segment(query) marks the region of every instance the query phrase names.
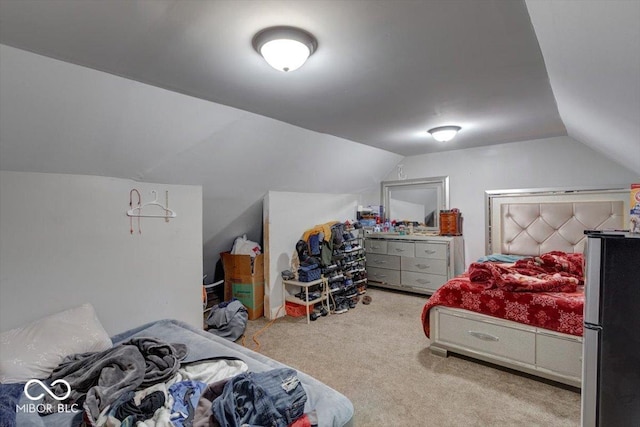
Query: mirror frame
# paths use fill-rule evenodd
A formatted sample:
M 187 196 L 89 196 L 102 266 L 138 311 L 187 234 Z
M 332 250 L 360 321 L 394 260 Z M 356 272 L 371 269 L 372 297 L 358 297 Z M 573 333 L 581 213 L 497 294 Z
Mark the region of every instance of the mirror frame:
M 389 198 L 391 190 L 395 188 L 410 188 L 413 186 L 430 186 L 436 189 L 441 189 L 438 193 L 437 211 L 445 210 L 449 209 L 449 176 L 439 176 L 437 177 L 431 177 L 391 181 L 385 181 L 381 182 L 381 203 L 384 209 L 384 219 L 389 221 L 390 207 L 390 202 Z M 434 230 L 439 231 L 439 212 L 436 212 L 434 227 L 426 227 L 427 230 Z

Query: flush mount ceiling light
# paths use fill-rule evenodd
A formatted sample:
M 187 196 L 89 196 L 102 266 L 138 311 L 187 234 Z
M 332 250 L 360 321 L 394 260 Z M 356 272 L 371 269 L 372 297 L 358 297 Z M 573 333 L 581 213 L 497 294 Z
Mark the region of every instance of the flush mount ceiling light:
M 462 128 L 458 126 L 440 126 L 442 127 L 437 127 L 429 130 L 428 132 L 433 136 L 433 138 L 440 142 L 445 142 L 449 141 L 455 137 L 458 132 Z
M 298 28 L 287 26 L 276 26 L 261 30 L 254 37 L 252 43 L 255 50 L 262 55 L 269 65 L 278 70 L 285 72 L 296 70 L 304 64 L 307 59 L 317 48 L 317 40 L 308 32 Z

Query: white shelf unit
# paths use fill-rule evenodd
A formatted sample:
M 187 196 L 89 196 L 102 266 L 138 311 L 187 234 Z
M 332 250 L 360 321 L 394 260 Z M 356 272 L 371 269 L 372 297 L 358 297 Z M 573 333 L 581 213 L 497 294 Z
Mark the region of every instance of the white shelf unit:
M 308 282 L 303 282 L 295 280 L 283 280 L 283 289 L 285 301 L 305 306 L 306 312 L 307 323 L 310 324 L 310 313 L 309 308 L 320 302 L 325 302 L 328 309 L 329 303 L 329 294 L 327 291 L 327 283 L 326 279 L 323 278 Z M 304 289 L 305 293 L 305 300 L 299 298 L 289 293 L 288 286 L 295 286 L 300 288 L 300 290 Z M 309 288 L 317 285 L 320 285 L 320 290 L 321 296 L 315 299 L 309 300 Z

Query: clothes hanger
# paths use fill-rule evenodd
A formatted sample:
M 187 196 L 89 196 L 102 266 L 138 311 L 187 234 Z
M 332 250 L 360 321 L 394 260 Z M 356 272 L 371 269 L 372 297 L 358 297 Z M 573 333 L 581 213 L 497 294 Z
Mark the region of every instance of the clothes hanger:
M 131 217 L 144 217 L 167 218 L 174 218 L 178 215 L 174 211 L 168 208 L 168 206 L 163 205 L 158 201 L 157 196 L 157 190 L 151 190 L 151 194 L 154 196 L 154 200 L 135 207 L 127 211 L 127 215 Z M 142 213 L 144 208 L 148 206 L 157 206 L 161 208 L 164 212 L 163 214 L 148 214 Z

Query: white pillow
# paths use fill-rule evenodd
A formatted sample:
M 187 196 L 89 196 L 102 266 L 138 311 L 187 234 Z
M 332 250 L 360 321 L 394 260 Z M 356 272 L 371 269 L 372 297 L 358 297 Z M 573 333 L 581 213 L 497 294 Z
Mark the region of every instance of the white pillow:
M 74 308 L 45 317 L 18 328 L 7 331 L 0 334 L 0 383 L 26 382 L 31 379 L 40 379 L 47 378 L 66 356 L 78 353 L 103 351 L 112 347 L 111 339 L 102 326 L 91 304 L 85 304 Z

